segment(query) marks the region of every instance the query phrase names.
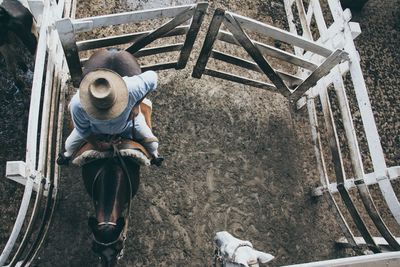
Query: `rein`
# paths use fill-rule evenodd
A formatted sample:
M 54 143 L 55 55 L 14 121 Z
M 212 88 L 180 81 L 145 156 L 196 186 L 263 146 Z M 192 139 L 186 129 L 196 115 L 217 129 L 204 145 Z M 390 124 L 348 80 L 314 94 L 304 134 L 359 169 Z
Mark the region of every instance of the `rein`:
M 122 156 L 116 144 L 112 144 L 113 152 L 113 158 L 117 158 L 119 161 L 123 171 L 125 174 L 128 180 L 129 184 L 129 191 L 128 210 L 125 219 L 124 229 L 123 230 L 116 240 L 113 241 L 108 243 L 104 243 L 97 240 L 95 236 L 93 234 L 93 240 L 97 243 L 104 246 L 109 246 L 116 243 L 121 240 L 125 243 L 127 236 L 129 220 L 131 207 L 132 191 L 132 184 L 131 177 L 130 177 L 128 169 Z M 103 165 L 97 172 L 92 184 L 92 195 L 94 198 L 94 192 L 95 184 L 98 179 L 100 175 L 104 170 L 106 165 Z M 97 226 L 104 225 L 113 225 L 115 226 L 117 224 L 110 222 L 100 222 Z M 120 257 L 122 256 L 121 254 Z

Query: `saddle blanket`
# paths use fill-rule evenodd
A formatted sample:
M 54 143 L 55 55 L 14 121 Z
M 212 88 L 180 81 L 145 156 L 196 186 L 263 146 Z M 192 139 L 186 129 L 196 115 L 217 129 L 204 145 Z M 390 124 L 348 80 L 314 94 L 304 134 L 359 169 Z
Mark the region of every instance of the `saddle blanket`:
M 124 139 L 121 144 L 118 145 L 119 153 L 120 151 L 122 157 L 129 157 L 133 159 L 140 165 L 149 166 L 150 164 L 150 156 L 146 150 L 142 145 L 138 143 L 128 139 Z M 78 152 L 72 162 L 74 165 L 82 166 L 94 160 L 101 159 L 110 158 L 114 156 L 113 151 L 96 151 L 90 143 L 86 143 Z

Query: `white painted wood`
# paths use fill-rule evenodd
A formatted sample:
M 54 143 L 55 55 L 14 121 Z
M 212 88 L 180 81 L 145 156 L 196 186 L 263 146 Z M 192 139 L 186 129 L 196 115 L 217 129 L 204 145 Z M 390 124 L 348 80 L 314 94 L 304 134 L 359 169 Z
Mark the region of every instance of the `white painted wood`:
M 295 0 L 299 16 L 302 27 L 303 33 L 303 37 L 304 37 L 309 40 L 313 40 L 310 28 L 309 29 L 309 24 L 307 21 L 306 14 L 303 2 L 302 0 Z
M 356 39 L 361 33 L 361 29 L 359 23 L 355 22 L 349 22 L 349 25 L 353 40 L 354 39 Z
M 297 29 L 295 23 L 294 15 L 292 11 L 292 7 L 294 2 L 294 0 L 285 0 L 284 3 L 284 5 L 286 13 L 288 23 L 290 32 L 293 34 L 298 35 Z M 298 56 L 302 56 L 304 49 L 301 48 L 297 46 L 294 46 L 295 55 Z
M 25 184 L 26 176 L 26 166 L 25 162 L 21 161 L 7 161 L 6 166 L 6 178 L 10 179 L 22 184 Z
M 284 267 L 328 267 L 326 266 L 333 267 L 350 267 L 348 266 L 355 267 L 396 267 L 400 266 L 400 252 L 389 252 L 385 253 L 380 253 L 371 255 L 359 256 L 338 259 L 322 261 L 291 265 L 282 266 Z
M 398 223 L 400 224 L 400 203 L 394 191 L 386 172 L 386 164 L 380 140 L 368 95 L 359 60 L 358 53 L 355 47 L 350 27 L 347 22 L 349 21 L 349 15 L 343 12 L 339 0 L 329 0 L 328 3 L 332 12 L 334 20 L 344 25 L 345 50 L 349 53 L 350 61 L 349 67 L 359 108 L 370 153 L 374 170 L 379 178 L 379 186 L 383 196 L 392 214 Z
M 269 25 L 263 23 L 231 12 L 225 12 L 231 15 L 246 29 L 251 30 L 256 32 L 273 38 L 302 48 L 308 51 L 310 51 L 323 56 L 328 57 L 333 51 L 322 45 L 316 43 L 305 38 L 286 31 L 280 29 L 276 27 Z
M 319 0 L 311 0 L 312 10 L 313 8 L 314 15 L 318 30 L 319 30 L 320 34 L 321 35 L 325 33 L 327 29 L 327 26 L 324 18 L 322 9 Z M 311 23 L 311 19 L 310 21 L 307 23 Z
M 254 40 L 252 41 L 255 45 L 263 54 L 286 61 L 297 66 L 310 70 L 314 70 L 319 66 L 313 62 L 293 54 L 271 46 Z M 226 31 L 220 30 L 217 37 L 219 40 L 233 44 L 240 45 L 233 36 L 232 34 Z
M 40 25 L 41 20 L 44 8 L 44 4 L 43 0 L 28 0 L 29 9 L 34 17 L 37 23 Z
M 331 183 L 327 186 L 322 186 L 318 187 L 313 190 L 313 196 L 321 196 L 324 192 L 328 191 L 334 194 L 338 193 L 337 187 L 337 183 Z M 373 172 L 374 173 L 369 173 L 364 175 L 364 180 L 365 184 L 369 186 L 377 184 L 379 181 L 379 177 Z M 395 166 L 387 169 L 387 172 L 390 180 L 392 181 L 397 179 L 400 178 L 400 166 Z M 356 187 L 355 183 L 356 179 L 352 178 L 350 178 L 345 181 L 345 186 L 348 190 L 352 190 Z
M 308 97 L 307 101 L 308 113 L 310 122 L 312 138 L 316 158 L 320 181 L 323 187 L 327 187 L 330 183 L 327 172 L 322 146 L 320 135 L 318 128 L 318 120 L 316 111 L 315 106 L 314 99 Z M 352 231 L 342 213 L 333 195 L 328 191 L 327 194 L 326 199 L 331 210 L 335 216 L 343 233 L 349 242 L 350 244 L 357 245 Z M 326 85 L 322 81 L 316 86 L 319 86 L 324 89 Z
M 1 255 L 0 256 L 0 266 L 3 266 L 12 251 L 26 218 L 27 211 L 30 204 L 32 193 L 42 176 L 34 169 L 37 161 L 36 155 L 37 139 L 38 123 L 42 89 L 42 82 L 44 73 L 44 69 L 46 57 L 47 44 L 52 42 L 49 37 L 48 32 L 55 30 L 50 26 L 53 22 L 53 16 L 61 15 L 64 8 L 63 6 L 65 2 L 64 0 L 60 0 L 58 6 L 57 6 L 53 0 L 44 2 L 43 17 L 42 25 L 41 25 L 36 56 L 35 66 L 32 89 L 28 125 L 25 172 L 21 173 L 26 177 L 24 182 L 25 188 L 19 211 L 13 229 Z M 44 88 L 44 90 L 50 90 L 50 88 Z M 45 190 L 44 194 L 46 197 L 47 193 Z M 51 57 L 51 53 L 49 53 L 49 57 Z
M 84 32 L 92 30 L 96 28 L 101 27 L 121 24 L 128 23 L 136 23 L 147 20 L 154 19 L 167 18 L 171 18 L 186 10 L 193 9 L 197 5 L 184 5 L 182 6 L 165 8 L 161 8 L 141 11 L 134 11 L 115 14 L 105 15 L 86 18 L 75 20 L 73 22 L 75 33 Z
M 116 36 L 110 36 L 102 38 L 93 39 L 81 41 L 78 41 L 77 44 L 79 51 L 84 51 L 92 49 L 100 48 L 113 45 L 119 45 L 135 41 L 142 37 L 147 35 L 153 31 L 144 31 L 142 32 L 124 34 Z M 174 29 L 168 33 L 165 37 L 169 36 L 186 35 L 189 29 L 189 25 L 185 25 L 183 26 L 179 26 Z
M 373 237 L 373 238 L 378 245 L 381 246 L 387 246 L 389 245 L 387 241 L 384 238 L 380 237 Z M 338 244 L 340 244 L 344 245 L 348 244 L 347 239 L 343 237 L 336 240 L 337 245 Z M 355 237 L 357 244 L 362 245 L 366 245 L 364 238 L 360 237 Z M 400 238 L 396 238 L 397 241 L 400 242 Z

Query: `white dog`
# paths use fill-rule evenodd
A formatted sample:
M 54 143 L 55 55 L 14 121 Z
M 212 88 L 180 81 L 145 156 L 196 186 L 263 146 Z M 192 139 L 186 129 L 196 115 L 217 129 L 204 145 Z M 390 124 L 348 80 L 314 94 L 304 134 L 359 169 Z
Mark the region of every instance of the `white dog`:
M 260 263 L 265 263 L 270 261 L 275 258 L 273 255 L 259 251 L 254 249 L 251 242 L 238 239 L 234 237 L 226 231 L 222 231 L 217 233 L 214 239 L 216 244 L 220 251 L 224 262 L 225 262 L 227 267 L 232 266 L 258 267 Z

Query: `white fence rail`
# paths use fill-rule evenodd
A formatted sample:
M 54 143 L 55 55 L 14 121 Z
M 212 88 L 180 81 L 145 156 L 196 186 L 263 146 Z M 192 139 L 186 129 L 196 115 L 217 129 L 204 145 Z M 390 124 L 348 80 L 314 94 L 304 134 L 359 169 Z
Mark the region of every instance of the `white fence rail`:
M 26 156 L 25 162 L 7 162 L 7 176 L 11 179 L 18 177 L 19 182 L 25 185 L 24 193 L 16 220 L 10 236 L 0 257 L 0 266 L 5 265 L 11 254 L 15 250 L 13 257 L 10 262 L 10 266 L 30 264 L 39 250 L 47 233 L 55 206 L 57 191 L 58 169 L 55 163 L 55 157 L 60 146 L 62 123 L 63 105 L 63 98 L 66 81 L 68 77 L 62 49 L 54 25 L 55 20 L 70 15 L 75 3 L 70 0 L 59 0 L 58 3 L 54 0 L 48 1 L 28 1 L 32 11 L 40 27 L 31 96 L 28 124 Z M 37 191 L 31 214 L 28 221 L 27 212 L 31 202 L 33 190 Z M 22 227 L 27 222 L 27 227 L 18 247 L 14 248 L 17 240 L 20 235 Z M 42 212 L 44 215 L 40 220 L 38 215 Z M 47 196 L 46 201 L 42 200 Z
M 360 32 L 359 24 L 350 22 L 351 14 L 349 10 L 342 10 L 339 0 L 328 0 L 328 8 L 333 18 L 332 24 L 327 27 L 319 0 L 310 0 L 305 8 L 302 0 L 284 0 L 290 31 L 297 35 L 296 18 L 299 18 L 303 37 L 316 42 L 330 49 L 343 49 L 347 54 L 350 60 L 333 68 L 328 75 L 319 80 L 317 84 L 308 90 L 303 98 L 297 102 L 297 108 L 301 108 L 307 104 L 317 160 L 317 165 L 320 175 L 321 186 L 314 190 L 315 197 L 325 192 L 334 212 L 337 216 L 348 242 L 353 245 L 357 245 L 357 239 L 347 223 L 332 194 L 339 193 L 353 221 L 368 247 L 375 252 L 381 251 L 379 245 L 375 242 L 376 238 L 371 236 L 371 229 L 367 228 L 359 211 L 361 207 L 357 206 L 352 199 L 349 190 L 355 187 L 367 213 L 373 222 L 376 228 L 389 245 L 392 250 L 400 250 L 400 244 L 389 230 L 379 213 L 367 186 L 377 183 L 381 189 L 382 195 L 395 220 L 400 224 L 400 204 L 389 180 L 399 178 L 398 166 L 388 168 L 385 163 L 384 156 L 362 72 L 358 55 L 353 40 Z M 363 152 L 370 154 L 374 171 L 369 174 L 365 173 L 357 136 L 363 133 L 357 133 L 353 124 L 353 119 L 343 77 L 349 71 L 356 96 L 356 106 L 360 112 L 369 149 Z M 335 97 L 339 107 L 340 119 L 343 124 L 345 137 L 354 177 L 349 179 L 344 167 L 343 156 L 338 136 L 338 130 L 331 105 L 332 97 L 327 95 L 330 86 L 334 87 Z M 295 54 L 306 60 L 322 63 L 324 59 L 317 53 L 311 51 L 305 52 L 303 48 L 295 47 Z M 324 154 L 329 151 L 335 171 L 336 182 L 331 182 L 328 176 L 327 165 Z M 314 102 L 318 99 L 322 106 L 323 121 L 318 122 L 317 111 Z M 329 141 L 328 148 L 324 147 L 321 141 L 320 134 L 325 134 Z M 309 75 L 307 70 L 299 69 L 298 73 L 300 77 Z M 316 31 L 320 32 L 318 40 L 313 40 L 312 33 Z M 311 28 L 311 22 L 314 16 L 317 28 Z M 325 126 L 326 131 L 322 130 L 321 124 Z

